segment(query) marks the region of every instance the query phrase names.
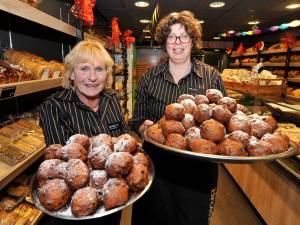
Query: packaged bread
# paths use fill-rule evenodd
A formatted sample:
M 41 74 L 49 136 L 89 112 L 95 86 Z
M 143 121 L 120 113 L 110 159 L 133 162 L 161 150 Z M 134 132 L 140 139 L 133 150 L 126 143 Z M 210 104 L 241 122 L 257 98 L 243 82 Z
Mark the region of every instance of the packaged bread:
M 63 70 L 62 71 L 63 67 L 63 64 L 60 63 L 54 60 L 51 60 L 49 63 L 49 78 L 57 78 L 62 76 Z

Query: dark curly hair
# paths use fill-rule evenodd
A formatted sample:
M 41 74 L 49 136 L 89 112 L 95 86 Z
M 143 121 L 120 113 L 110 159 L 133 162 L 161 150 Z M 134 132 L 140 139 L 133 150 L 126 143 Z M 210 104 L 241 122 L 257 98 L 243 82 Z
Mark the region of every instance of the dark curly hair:
M 198 23 L 197 20 L 192 12 L 185 10 L 186 11 L 177 12 L 173 12 L 161 19 L 158 24 L 156 28 L 155 40 L 161 45 L 163 49 L 165 49 L 166 41 L 167 38 L 170 33 L 171 29 L 170 28 L 171 26 L 178 23 L 184 26 L 187 33 L 188 34 L 189 34 L 192 39 L 193 44 L 192 51 L 196 51 L 202 47 L 202 40 L 201 42 L 202 34 L 202 29 L 201 24 Z

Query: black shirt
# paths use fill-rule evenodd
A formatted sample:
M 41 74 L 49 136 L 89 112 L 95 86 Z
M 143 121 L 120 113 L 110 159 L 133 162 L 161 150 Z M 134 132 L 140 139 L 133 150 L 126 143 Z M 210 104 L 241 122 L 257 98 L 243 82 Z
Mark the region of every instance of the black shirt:
M 119 101 L 119 99 L 115 92 L 110 90 L 103 90 L 100 95 L 99 108 L 97 112 L 92 111 L 91 109 L 81 102 L 76 93 L 70 89 L 66 89 L 60 91 L 47 99 L 41 106 L 40 115 L 40 122 L 43 129 L 47 145 L 58 143 L 64 145 L 69 138 L 71 136 L 75 134 L 84 134 L 90 137 L 103 133 L 113 136 L 118 136 L 124 133 L 128 132 L 128 128 L 123 118 Z

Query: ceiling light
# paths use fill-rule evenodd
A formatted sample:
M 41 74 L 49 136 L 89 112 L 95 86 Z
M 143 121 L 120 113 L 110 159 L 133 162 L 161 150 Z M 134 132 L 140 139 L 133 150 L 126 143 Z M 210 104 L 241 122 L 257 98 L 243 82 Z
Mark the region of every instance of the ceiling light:
M 149 39 L 151 39 L 151 36 L 144 36 L 144 38 Z
M 214 49 L 215 52 L 219 52 L 221 50 L 217 49 Z
M 289 4 L 291 5 L 287 5 L 286 8 L 289 9 L 295 9 L 300 7 L 300 4 Z
M 217 36 L 213 37 L 213 39 L 218 40 L 222 39 L 220 38 L 222 37 L 215 37 Z
M 225 6 L 225 2 L 220 1 L 218 2 L 213 2 L 209 4 L 210 7 L 215 8 L 219 8 Z
M 235 31 L 233 30 L 229 30 L 228 33 L 231 34 L 235 33 Z
M 140 7 L 148 7 L 149 5 L 149 3 L 145 1 L 138 1 L 134 3 L 135 6 Z
M 144 19 L 143 19 L 139 21 L 141 22 L 139 23 L 145 23 L 143 24 L 150 23 L 150 20 Z
M 204 20 L 198 20 L 197 23 L 200 24 L 204 23 Z
M 148 29 L 143 29 L 142 31 L 145 33 L 150 32 L 150 30 Z
M 260 21 L 256 20 L 252 21 L 249 21 L 248 24 L 251 25 L 255 25 L 260 23 Z

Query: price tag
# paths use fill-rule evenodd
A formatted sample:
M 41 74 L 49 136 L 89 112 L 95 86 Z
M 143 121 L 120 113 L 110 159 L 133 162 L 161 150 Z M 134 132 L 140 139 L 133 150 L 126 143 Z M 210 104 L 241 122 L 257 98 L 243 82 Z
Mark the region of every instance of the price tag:
M 12 97 L 14 96 L 16 90 L 16 86 L 9 86 L 11 87 L 7 87 L 3 88 L 1 93 L 0 98 L 1 99 Z

